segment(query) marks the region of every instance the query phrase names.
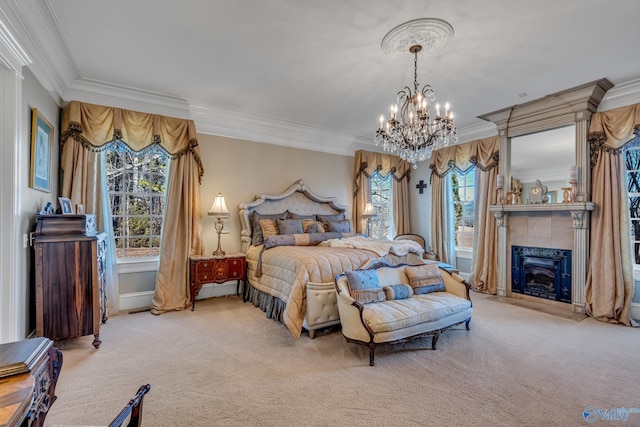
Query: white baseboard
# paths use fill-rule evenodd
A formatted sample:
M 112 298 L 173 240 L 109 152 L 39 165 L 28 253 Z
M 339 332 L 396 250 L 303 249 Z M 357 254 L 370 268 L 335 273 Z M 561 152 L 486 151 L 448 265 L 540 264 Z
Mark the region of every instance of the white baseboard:
M 468 282 L 471 276 L 470 273 L 459 272 L 458 274 L 466 281 Z
M 151 306 L 154 291 L 148 291 L 144 292 L 140 292 L 124 294 L 120 294 L 119 310 L 130 310 L 146 308 Z M 236 294 L 236 282 L 230 282 L 219 285 L 217 284 L 205 284 L 200 290 L 196 299 L 197 300 L 213 297 L 227 296 Z M 242 284 L 240 289 L 242 291 Z
M 640 303 L 632 303 L 631 306 L 630 313 L 630 317 L 635 320 L 640 321 Z

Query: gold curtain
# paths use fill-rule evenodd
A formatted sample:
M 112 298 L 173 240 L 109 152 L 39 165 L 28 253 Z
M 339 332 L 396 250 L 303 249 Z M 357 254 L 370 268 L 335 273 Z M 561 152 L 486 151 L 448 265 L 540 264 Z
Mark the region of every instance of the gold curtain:
M 444 192 L 445 184 L 444 180 L 454 167 L 463 171 L 468 169 L 472 166 L 476 166 L 476 205 L 471 273 L 471 279 L 475 289 L 481 292 L 495 294 L 497 290 L 498 277 L 497 266 L 497 228 L 495 217 L 488 210 L 489 205 L 495 203 L 495 188 L 498 171 L 499 136 L 495 136 L 437 150 L 433 153 L 431 166 L 432 170 L 431 183 L 432 187 L 430 244 L 438 256 L 447 253 L 446 245 L 450 244 L 446 224 L 447 219 L 443 213 L 447 211 L 444 202 L 446 198 Z M 444 262 L 451 262 L 451 260 L 439 258 Z
M 395 226 L 395 235 L 404 234 L 410 232 L 409 192 L 408 188 L 411 168 L 411 164 L 394 155 L 359 150 L 355 152 L 354 173 L 354 197 L 352 219 L 356 232 L 362 233 L 366 227 L 362 216 L 366 203 L 370 201 L 370 177 L 377 172 L 382 176 L 392 175 L 393 207 L 393 222 Z
M 592 200 L 597 206 L 591 217 L 590 254 L 585 293 L 586 310 L 589 315 L 603 321 L 631 326 L 633 322 L 630 318 L 631 301 L 634 289 L 630 234 L 630 225 L 624 163 L 624 147 L 640 130 L 640 103 L 594 114 L 591 119 L 589 135 L 591 150 L 592 182 Z
M 155 144 L 163 148 L 172 158 L 169 174 L 166 198 L 166 208 L 160 253 L 160 262 L 152 308 L 154 314 L 185 308 L 189 303 L 188 280 L 188 255 L 203 253 L 199 182 L 204 173 L 198 147 L 195 125 L 192 120 L 179 119 L 109 107 L 71 101 L 63 113 L 62 126 L 62 138 L 63 148 L 61 161 L 62 177 L 62 195 L 71 199 L 73 203 L 85 204 L 85 212 L 95 214 L 98 220 L 102 219 L 103 209 L 109 209 L 101 204 L 101 191 L 104 174 L 100 170 L 99 152 L 114 140 L 121 140 L 133 150 L 138 151 Z

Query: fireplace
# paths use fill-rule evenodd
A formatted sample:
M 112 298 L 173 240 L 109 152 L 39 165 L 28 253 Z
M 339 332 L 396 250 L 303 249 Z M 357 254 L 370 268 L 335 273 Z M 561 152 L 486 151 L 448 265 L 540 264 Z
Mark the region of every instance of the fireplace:
M 571 275 L 571 250 L 520 246 L 512 246 L 512 282 L 511 291 L 522 294 L 568 303 L 572 303 L 571 284 L 572 280 Z

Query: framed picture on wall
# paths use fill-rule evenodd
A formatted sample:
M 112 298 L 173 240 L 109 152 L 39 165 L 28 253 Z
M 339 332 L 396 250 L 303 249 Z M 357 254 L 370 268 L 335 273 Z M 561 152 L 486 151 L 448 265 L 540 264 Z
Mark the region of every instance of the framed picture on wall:
M 47 192 L 51 192 L 51 156 L 53 145 L 53 126 L 40 113 L 36 108 L 32 108 L 32 115 L 31 140 L 30 186 L 30 187 L 42 191 Z

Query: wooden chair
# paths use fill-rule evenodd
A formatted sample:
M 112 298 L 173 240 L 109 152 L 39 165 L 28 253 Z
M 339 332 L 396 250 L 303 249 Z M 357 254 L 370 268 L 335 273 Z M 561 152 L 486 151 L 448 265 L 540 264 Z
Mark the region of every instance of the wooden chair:
M 134 397 L 129 402 L 118 415 L 109 425 L 109 427 L 121 427 L 126 420 L 130 416 L 129 422 L 126 427 L 139 427 L 141 424 L 142 412 L 144 395 L 150 390 L 150 385 L 146 384 L 141 386 Z
M 425 249 L 425 251 L 423 255 L 424 258 L 426 254 L 426 243 L 425 239 L 421 236 L 416 234 L 408 233 L 406 234 L 402 234 L 395 236 L 394 240 L 411 240 L 420 244 L 423 249 Z

